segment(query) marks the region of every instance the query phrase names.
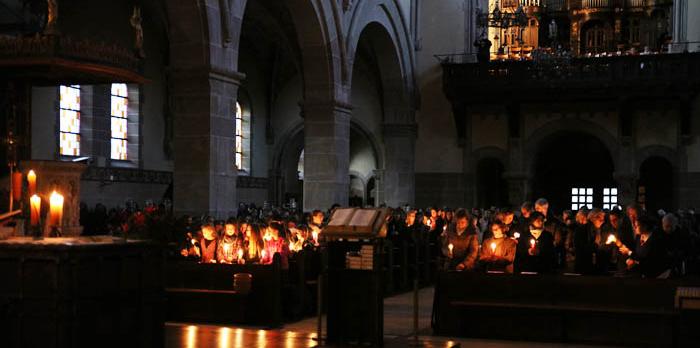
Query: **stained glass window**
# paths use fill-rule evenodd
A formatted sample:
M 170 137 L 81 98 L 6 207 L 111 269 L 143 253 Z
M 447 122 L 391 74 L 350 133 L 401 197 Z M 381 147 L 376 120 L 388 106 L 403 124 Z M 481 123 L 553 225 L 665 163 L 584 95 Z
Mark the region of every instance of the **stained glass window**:
M 128 132 L 128 89 L 126 84 L 120 83 L 115 83 L 111 85 L 111 159 L 116 160 L 128 160 L 127 148 L 128 142 L 127 138 Z
M 59 138 L 59 151 L 61 155 L 76 156 L 80 156 L 80 86 L 76 85 L 62 86 L 59 89 L 59 97 L 60 101 L 59 110 L 59 121 L 60 125 Z
M 236 102 L 235 127 L 235 165 L 238 170 L 243 170 L 243 115 L 240 103 Z

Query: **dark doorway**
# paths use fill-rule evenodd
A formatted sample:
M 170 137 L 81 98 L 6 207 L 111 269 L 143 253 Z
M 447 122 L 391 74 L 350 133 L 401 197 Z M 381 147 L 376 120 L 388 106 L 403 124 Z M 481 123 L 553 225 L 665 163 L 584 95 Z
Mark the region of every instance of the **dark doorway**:
M 643 162 L 640 166 L 638 196 L 638 202 L 644 206 L 649 212 L 655 212 L 659 209 L 669 210 L 675 208 L 673 202 L 673 168 L 671 164 L 667 159 L 660 157 L 650 157 Z
M 572 188 L 592 188 L 593 207 L 603 207 L 603 193 L 605 188 L 615 188 L 616 184 L 613 178 L 614 164 L 608 149 L 599 139 L 591 135 L 577 132 L 561 132 L 544 139 L 539 145 L 535 160 L 535 166 L 533 182 L 533 200 L 542 197 L 547 198 L 550 203 L 550 208 L 557 212 L 572 208 Z
M 507 182 L 503 179 L 504 168 L 503 164 L 497 159 L 493 158 L 486 158 L 480 160 L 477 165 L 477 185 L 476 189 L 477 195 L 477 206 L 481 208 L 488 208 L 493 206 L 498 207 L 504 207 L 509 205 L 508 198 L 508 189 Z

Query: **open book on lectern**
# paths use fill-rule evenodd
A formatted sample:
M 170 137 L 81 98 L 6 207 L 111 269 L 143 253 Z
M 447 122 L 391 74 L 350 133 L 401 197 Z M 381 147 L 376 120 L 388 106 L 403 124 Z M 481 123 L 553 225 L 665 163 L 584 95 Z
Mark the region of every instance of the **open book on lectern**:
M 386 221 L 389 214 L 389 209 L 385 208 L 338 208 L 332 214 L 329 222 L 322 232 L 326 237 L 333 238 L 384 238 L 386 235 Z

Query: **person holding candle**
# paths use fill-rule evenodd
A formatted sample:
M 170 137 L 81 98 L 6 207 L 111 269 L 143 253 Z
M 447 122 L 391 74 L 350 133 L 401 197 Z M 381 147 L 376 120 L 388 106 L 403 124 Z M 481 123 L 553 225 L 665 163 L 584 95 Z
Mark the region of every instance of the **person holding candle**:
M 217 259 L 216 260 L 217 241 L 215 229 L 214 225 L 210 224 L 206 224 L 201 227 L 202 237 L 200 241 L 201 251 L 201 263 L 216 263 Z
M 448 258 L 447 263 L 447 268 L 451 270 L 472 270 L 475 268 L 479 249 L 478 236 L 473 225 L 469 225 L 470 217 L 466 210 L 461 209 L 456 212 L 454 217 L 455 223 L 449 226 L 444 233 L 442 240 L 442 253 Z M 448 246 L 453 244 L 453 249 L 450 251 Z
M 553 272 L 555 263 L 554 244 L 554 238 L 549 232 L 544 230 L 545 218 L 543 214 L 539 212 L 533 212 L 530 216 L 530 225 L 527 233 L 521 236 L 518 242 L 514 267 L 517 273 L 526 272 L 549 273 Z
M 613 251 L 615 247 L 613 241 L 618 239 L 613 230 L 605 222 L 605 214 L 600 208 L 594 208 L 588 213 L 589 229 L 589 233 L 588 234 L 592 240 L 593 250 L 593 273 L 599 275 L 607 275 L 613 268 Z M 610 244 L 607 240 L 611 240 Z
M 628 272 L 641 275 L 646 278 L 655 278 L 670 270 L 671 266 L 671 262 L 668 251 L 667 240 L 662 231 L 656 231 L 656 223 L 652 218 L 645 216 L 640 216 L 637 221 L 637 228 L 635 241 L 632 247 L 628 248 L 623 244 L 619 247 L 622 254 L 628 257 L 626 260 L 626 264 Z
M 516 253 L 517 243 L 514 239 L 508 238 L 504 232 L 505 226 L 502 222 L 496 221 L 491 224 L 490 228 L 492 237 L 484 241 L 479 258 L 480 264 L 488 271 L 502 271 L 509 274 L 513 273 L 513 265 Z
M 566 233 L 567 231 L 559 219 L 555 215 L 550 213 L 549 208 L 549 202 L 544 198 L 539 198 L 535 203 L 535 211 L 541 213 L 544 217 L 544 230 L 550 233 L 554 238 L 554 249 L 556 264 L 554 265 L 558 268 L 566 268 L 566 255 L 565 242 L 567 237 Z
M 218 242 L 217 251 L 217 263 L 225 263 L 229 264 L 236 263 L 238 259 L 237 251 L 241 248 L 241 243 L 237 227 L 234 220 L 229 220 L 224 227 L 224 233 Z
M 252 224 L 248 223 L 244 232 L 242 249 L 244 250 L 244 259 L 248 262 L 258 262 L 261 258 L 261 252 L 263 251 L 264 245 L 262 238 L 261 232 L 261 228 L 259 224 Z

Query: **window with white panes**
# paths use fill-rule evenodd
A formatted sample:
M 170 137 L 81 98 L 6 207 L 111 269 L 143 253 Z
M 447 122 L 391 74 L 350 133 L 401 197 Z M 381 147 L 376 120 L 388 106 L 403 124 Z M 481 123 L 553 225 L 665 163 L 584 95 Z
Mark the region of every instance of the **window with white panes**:
M 81 107 L 80 94 L 81 90 L 79 85 L 72 85 L 66 86 L 62 85 L 59 89 L 59 151 L 60 155 L 71 156 L 80 156 L 80 113 Z
M 128 160 L 128 89 L 126 84 L 122 83 L 112 83 L 111 88 L 111 159 L 116 160 Z
M 618 204 L 618 189 L 616 188 L 604 188 L 603 191 L 603 209 L 610 210 L 621 207 Z
M 235 119 L 235 165 L 238 170 L 243 170 L 243 115 L 240 103 L 236 102 Z
M 571 210 L 578 210 L 582 208 L 586 208 L 591 209 L 593 208 L 593 188 L 582 188 L 571 188 Z

